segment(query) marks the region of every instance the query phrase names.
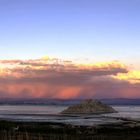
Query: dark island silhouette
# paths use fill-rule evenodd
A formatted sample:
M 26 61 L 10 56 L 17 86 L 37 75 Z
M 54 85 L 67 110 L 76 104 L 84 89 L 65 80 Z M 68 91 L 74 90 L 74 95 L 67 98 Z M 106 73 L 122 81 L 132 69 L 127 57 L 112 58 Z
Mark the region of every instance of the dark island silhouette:
M 88 100 L 85 100 L 78 104 L 74 105 L 73 105 L 69 107 L 60 113 L 63 114 L 97 114 L 112 113 L 116 113 L 117 111 L 110 106 L 101 102 L 101 101 L 90 99 L 86 99 Z

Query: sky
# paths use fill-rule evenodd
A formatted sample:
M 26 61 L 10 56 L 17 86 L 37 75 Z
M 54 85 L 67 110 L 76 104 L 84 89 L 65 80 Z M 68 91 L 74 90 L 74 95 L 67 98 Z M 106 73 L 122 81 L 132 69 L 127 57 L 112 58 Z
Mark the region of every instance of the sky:
M 140 98 L 140 93 L 138 93 L 140 86 L 140 38 L 140 15 L 140 0 L 119 0 L 115 1 L 111 0 L 44 0 L 0 0 L 0 86 L 0 97 L 38 97 L 61 98 L 83 98 L 90 97 L 105 98 L 103 97 L 112 98 L 120 97 L 131 98 Z M 62 83 L 59 85 L 59 80 Z

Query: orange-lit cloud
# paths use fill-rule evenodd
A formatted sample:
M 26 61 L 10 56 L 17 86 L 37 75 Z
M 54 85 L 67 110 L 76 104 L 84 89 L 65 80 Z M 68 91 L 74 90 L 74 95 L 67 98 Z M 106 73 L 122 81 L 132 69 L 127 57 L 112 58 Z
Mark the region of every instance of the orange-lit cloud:
M 132 84 L 140 84 L 140 71 L 130 71 L 127 73 L 120 73 L 113 77 L 119 79 L 120 80 L 124 80 L 130 82 Z
M 140 97 L 138 90 L 140 90 L 140 83 L 139 81 L 140 77 L 140 73 L 135 71 L 129 71 L 127 66 L 117 61 L 87 64 L 74 63 L 73 61 L 62 60 L 55 58 L 51 58 L 47 56 L 40 59 L 30 60 L 0 60 L 0 97 L 34 97 L 38 98 L 42 97 L 53 98 L 83 98 L 94 97 L 98 98 L 121 97 Z

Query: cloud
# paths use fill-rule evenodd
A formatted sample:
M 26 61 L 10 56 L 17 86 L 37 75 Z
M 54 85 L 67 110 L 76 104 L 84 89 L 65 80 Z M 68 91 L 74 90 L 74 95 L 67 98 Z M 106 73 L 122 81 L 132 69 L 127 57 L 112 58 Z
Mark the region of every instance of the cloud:
M 119 73 L 115 76 L 113 77 L 120 80 L 122 80 L 128 81 L 132 84 L 140 84 L 140 71 L 136 70 L 138 71 L 134 70 L 132 71 L 127 72 L 129 73 Z
M 61 60 L 56 58 L 52 58 L 46 57 L 48 58 L 44 58 L 32 60 L 0 60 L 1 67 L 0 70 L 0 97 L 36 97 L 59 98 L 83 98 L 94 97 L 98 98 L 113 97 L 140 97 L 138 91 L 140 88 L 140 84 L 132 84 L 129 79 L 125 78 L 118 78 L 122 75 L 129 75 L 130 71 L 128 70 L 127 66 L 117 61 L 98 63 L 86 64 L 74 63 L 73 61 Z

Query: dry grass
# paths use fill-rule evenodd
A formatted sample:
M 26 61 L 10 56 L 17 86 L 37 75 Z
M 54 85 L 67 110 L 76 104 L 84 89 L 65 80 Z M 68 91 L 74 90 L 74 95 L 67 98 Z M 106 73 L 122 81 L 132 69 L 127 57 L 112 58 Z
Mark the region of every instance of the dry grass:
M 125 127 L 123 128 L 119 126 L 115 128 L 115 126 L 108 126 L 97 129 L 89 127 L 76 127 L 69 125 L 58 124 L 42 123 L 38 123 L 28 122 L 30 123 L 24 122 L 16 122 L 4 121 L 0 121 L 0 140 L 140 140 L 140 127 L 133 128 Z

